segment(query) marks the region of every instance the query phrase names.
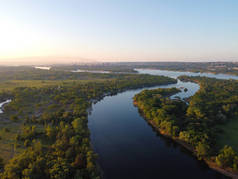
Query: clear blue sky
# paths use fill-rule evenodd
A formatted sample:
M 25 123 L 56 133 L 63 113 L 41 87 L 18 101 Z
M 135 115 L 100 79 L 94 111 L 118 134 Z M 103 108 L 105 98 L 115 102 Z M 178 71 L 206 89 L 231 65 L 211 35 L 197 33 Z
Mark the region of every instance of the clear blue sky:
M 0 5 L 0 58 L 13 58 L 35 56 L 80 57 L 101 60 L 113 60 L 117 61 L 124 60 L 219 60 L 238 60 L 238 0 L 1 0 Z

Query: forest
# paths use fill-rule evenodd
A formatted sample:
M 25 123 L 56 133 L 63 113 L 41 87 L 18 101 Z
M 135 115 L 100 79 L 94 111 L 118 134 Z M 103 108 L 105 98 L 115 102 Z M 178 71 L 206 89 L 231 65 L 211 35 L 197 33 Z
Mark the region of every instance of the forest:
M 214 73 L 219 74 L 217 73 L 227 74 L 238 75 L 238 63 L 236 62 L 122 62 L 118 63 L 114 62 L 115 63 L 106 63 L 86 64 L 88 65 L 83 64 L 67 66 L 61 65 L 56 65 L 51 68 L 54 70 L 75 70 L 79 69 L 88 70 L 101 70 L 113 72 L 132 73 L 137 73 L 136 68 L 158 69 L 161 70 L 181 71 L 200 72 L 207 72 Z
M 0 100 L 12 99 L 12 102 L 4 106 L 4 113 L 0 115 L 1 120 L 0 125 L 0 144 L 1 148 L 0 161 L 1 178 L 5 179 L 50 178 L 54 179 L 82 178 L 86 179 L 95 178 L 101 178 L 101 173 L 96 161 L 97 155 L 92 149 L 90 142 L 90 132 L 87 125 L 87 120 L 88 112 L 92 104 L 98 101 L 107 95 L 114 95 L 125 90 L 164 84 L 176 83 L 176 80 L 172 78 L 147 75 L 112 74 L 71 73 L 63 71 L 48 71 L 28 69 L 20 70 L 6 70 L 1 72 L 5 77 L 0 77 L 2 83 L 7 84 L 15 80 L 16 86 L 6 87 L 0 93 Z M 46 86 L 44 81 L 51 82 Z M 26 86 L 28 81 L 31 85 Z
M 160 132 L 160 133 L 170 137 L 190 150 L 194 152 L 198 159 L 206 161 L 210 166 L 224 169 L 230 172 L 237 173 L 238 169 L 238 158 L 237 131 L 238 107 L 238 82 L 235 80 L 220 80 L 212 78 L 202 77 L 196 77 L 180 76 L 179 79 L 183 81 L 192 81 L 200 84 L 200 90 L 193 96 L 188 99 L 190 105 L 186 105 L 186 102 L 180 99 L 171 99 L 168 97 L 177 92 L 175 88 L 169 89 L 145 90 L 138 94 L 134 98 L 134 103 L 138 108 L 148 122 Z

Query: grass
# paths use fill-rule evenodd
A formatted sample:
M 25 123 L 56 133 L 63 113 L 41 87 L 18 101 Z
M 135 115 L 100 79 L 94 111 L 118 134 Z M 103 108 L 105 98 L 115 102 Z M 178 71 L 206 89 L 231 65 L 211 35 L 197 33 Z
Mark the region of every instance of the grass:
M 6 81 L 0 82 L 0 91 L 7 90 L 13 90 L 14 88 L 21 87 L 41 87 L 50 86 L 61 85 L 66 82 L 65 81 L 61 81 L 45 80 L 46 81 L 42 80 L 9 80 L 11 81 Z
M 16 80 L 0 81 L 0 92 L 3 91 L 10 91 L 14 89 L 14 88 L 21 87 L 35 87 L 37 88 L 51 86 L 59 86 L 63 85 L 65 86 L 69 85 L 73 83 L 77 84 L 80 83 L 86 83 L 92 81 L 103 81 L 106 79 L 98 79 L 96 80 Z
M 4 81 L 0 82 L 0 91 L 7 90 L 12 90 L 17 87 L 41 87 L 46 86 L 57 85 L 63 82 L 59 81 L 54 81 L 46 80 L 48 81 L 38 80 L 10 80 L 8 81 Z
M 4 159 L 4 161 L 8 161 L 13 155 L 20 152 L 19 150 L 21 150 L 20 148 L 15 151 L 14 150 L 14 144 L 16 141 L 16 137 L 22 124 L 18 122 L 19 123 L 3 120 L 1 119 L 3 119 L 1 115 L 0 120 L 1 118 L 0 127 L 0 138 L 1 136 L 0 144 L 0 157 Z M 3 129 L 6 128 L 7 130 L 7 131 Z
M 233 120 L 224 125 L 220 126 L 219 128 L 223 130 L 223 133 L 220 134 L 218 138 L 218 147 L 223 149 L 224 145 L 228 145 L 232 147 L 237 153 L 238 151 L 238 119 L 233 119 Z

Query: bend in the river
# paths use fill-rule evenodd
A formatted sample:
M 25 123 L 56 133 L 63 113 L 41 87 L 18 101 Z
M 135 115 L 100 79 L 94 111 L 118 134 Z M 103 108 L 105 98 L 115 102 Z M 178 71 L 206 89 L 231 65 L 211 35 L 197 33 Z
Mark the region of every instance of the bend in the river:
M 114 96 L 108 96 L 99 102 L 93 105 L 92 113 L 89 116 L 89 126 L 91 133 L 91 139 L 95 152 L 99 154 L 99 158 L 98 161 L 104 173 L 104 177 L 108 179 L 131 179 L 174 178 L 223 178 L 224 176 L 208 168 L 203 162 L 199 161 L 183 148 L 171 140 L 164 137 L 155 132 L 140 115 L 137 108 L 133 104 L 132 97 L 145 88 L 142 89 L 132 90 L 120 93 Z M 180 72 L 175 72 L 158 70 L 138 69 L 138 73 L 143 73 L 155 75 L 161 75 L 176 78 L 181 75 L 199 76 L 215 77 L 221 79 L 238 79 L 238 76 L 207 74 L 202 73 Z M 177 84 L 174 84 L 152 87 L 157 88 L 183 87 L 188 89 L 187 93 L 183 91 L 175 95 L 184 98 L 194 95 L 199 88 L 198 84 L 190 82 L 183 82 L 178 80 Z

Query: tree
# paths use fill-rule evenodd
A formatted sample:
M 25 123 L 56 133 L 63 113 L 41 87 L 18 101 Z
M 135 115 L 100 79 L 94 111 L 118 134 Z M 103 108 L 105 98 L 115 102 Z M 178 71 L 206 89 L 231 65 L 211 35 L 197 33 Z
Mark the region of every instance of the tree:
M 30 146 L 30 140 L 28 139 L 27 138 L 24 142 L 24 146 L 26 147 Z
M 49 170 L 50 178 L 55 179 L 64 179 L 69 178 L 70 172 L 70 167 L 67 162 L 67 161 L 61 158 L 57 158 L 56 160 L 52 161 L 53 165 L 51 166 Z
M 234 167 L 232 166 L 233 164 L 233 159 L 234 159 L 236 155 L 234 149 L 233 151 L 232 147 L 225 145 L 223 149 L 220 152 L 216 158 L 216 162 L 218 166 L 229 167 Z
M 190 136 L 189 132 L 185 131 L 181 131 L 179 134 L 179 139 L 185 141 L 185 142 L 189 142 L 190 140 Z
M 47 125 L 47 127 L 45 129 L 46 136 L 50 137 L 49 138 L 49 139 L 53 139 L 55 137 L 56 133 L 56 132 L 55 128 L 54 128 L 49 125 Z
M 210 148 L 209 145 L 205 144 L 207 143 L 198 142 L 198 144 L 195 148 L 195 149 L 197 153 L 198 158 L 201 159 L 203 158 L 201 157 L 206 157 L 208 155 L 209 149 Z
M 71 164 L 76 168 L 81 168 L 85 167 L 85 162 L 84 158 L 82 154 L 77 154 L 73 163 Z
M 12 115 L 10 118 L 11 121 L 15 122 L 19 120 L 18 116 L 16 115 Z
M 0 170 L 2 170 L 4 166 L 4 161 L 1 157 L 0 159 Z
M 233 167 L 232 168 L 236 171 L 238 171 L 238 156 L 235 156 L 233 162 Z
M 84 129 L 84 120 L 81 118 L 77 118 L 73 120 L 75 121 L 72 122 L 72 125 L 76 133 L 79 133 L 83 131 Z

